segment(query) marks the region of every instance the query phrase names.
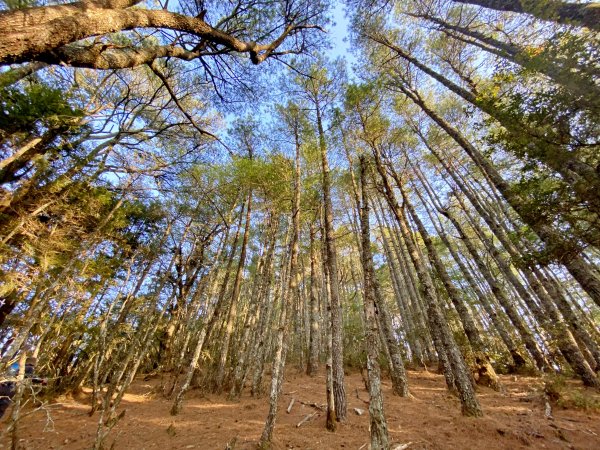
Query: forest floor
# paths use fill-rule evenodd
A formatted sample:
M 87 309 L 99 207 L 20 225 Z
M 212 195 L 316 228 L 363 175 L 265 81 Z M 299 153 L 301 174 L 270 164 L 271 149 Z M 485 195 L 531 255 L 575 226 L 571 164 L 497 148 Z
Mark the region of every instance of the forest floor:
M 546 418 L 542 379 L 520 376 L 503 376 L 504 393 L 481 387 L 478 394 L 486 416 L 482 418 L 462 418 L 458 400 L 446 392 L 443 376 L 427 371 L 409 371 L 409 382 L 413 398 L 400 398 L 392 395 L 390 380 L 383 380 L 385 409 L 390 437 L 395 445 L 408 449 L 515 449 L 519 448 L 574 449 L 600 449 L 600 414 L 597 409 L 565 408 L 553 403 L 552 418 Z M 138 379 L 125 396 L 120 409 L 127 409 L 126 414 L 109 435 L 107 449 L 114 443 L 114 449 L 225 449 L 228 443 L 237 450 L 256 448 L 268 410 L 268 396 L 255 400 L 246 391 L 239 402 L 226 401 L 225 396 L 202 395 L 197 391 L 188 392 L 181 414 L 173 418 L 168 414 L 172 403 L 159 393 L 160 378 L 150 380 Z M 274 440 L 275 449 L 366 449 L 369 435 L 368 397 L 360 373 L 347 375 L 348 419 L 334 434 L 325 430 L 325 415 L 311 404 L 323 405 L 325 401 L 324 373 L 312 379 L 289 368 L 280 402 Z M 62 398 L 22 419 L 19 428 L 20 446 L 25 449 L 89 449 L 93 444 L 98 416 L 88 417 L 90 395 L 87 391 L 76 398 Z M 568 381 L 575 404 L 587 406 L 600 401 L 599 394 Z M 310 414 L 318 413 L 298 428 L 297 424 Z M 289 414 L 285 412 L 293 397 L 295 402 Z M 0 443 L 3 448 L 11 448 L 7 439 Z M 361 416 L 355 413 L 354 407 L 365 411 Z M 2 424 L 4 429 L 10 414 L 6 414 Z

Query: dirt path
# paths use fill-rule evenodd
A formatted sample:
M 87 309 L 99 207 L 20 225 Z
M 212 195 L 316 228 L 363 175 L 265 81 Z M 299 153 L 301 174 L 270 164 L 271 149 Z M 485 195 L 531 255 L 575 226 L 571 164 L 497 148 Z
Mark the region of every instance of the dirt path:
M 519 448 L 574 449 L 600 449 L 600 414 L 584 411 L 553 409 L 553 420 L 546 419 L 539 394 L 541 385 L 540 379 L 523 377 L 503 377 L 505 392 L 499 393 L 483 388 L 478 391 L 486 416 L 479 419 L 465 418 L 460 415 L 458 400 L 446 392 L 443 377 L 434 373 L 410 371 L 409 380 L 414 399 L 403 399 L 392 396 L 390 382 L 384 381 L 385 406 L 390 435 L 395 444 L 410 444 L 407 449 L 515 449 Z M 107 444 L 115 443 L 114 449 L 222 449 L 235 438 L 235 450 L 256 448 L 268 409 L 267 398 L 252 399 L 246 391 L 240 402 L 229 402 L 222 396 L 202 396 L 194 392 L 189 393 L 181 414 L 174 418 L 169 415 L 171 402 L 153 393 L 160 380 L 138 380 L 124 398 L 122 405 L 128 412 L 112 433 Z M 368 405 L 364 402 L 368 397 L 359 373 L 347 376 L 347 389 L 350 413 L 348 422 L 340 425 L 336 433 L 326 432 L 324 415 L 320 412 L 299 428 L 295 427 L 304 417 L 318 410 L 309 403 L 324 404 L 324 375 L 313 378 L 294 374 L 290 369 L 279 406 L 280 412 L 275 432 L 275 443 L 277 449 L 365 449 L 368 441 Z M 98 416 L 88 417 L 89 405 L 87 395 L 79 399 L 67 399 L 49 406 L 47 411 L 37 411 L 23 420 L 20 435 L 23 449 L 88 449 L 93 442 Z M 292 396 L 296 401 L 289 415 L 285 412 Z M 361 416 L 354 413 L 354 407 L 365 411 Z M 5 440 L 2 448 L 9 448 L 9 442 Z

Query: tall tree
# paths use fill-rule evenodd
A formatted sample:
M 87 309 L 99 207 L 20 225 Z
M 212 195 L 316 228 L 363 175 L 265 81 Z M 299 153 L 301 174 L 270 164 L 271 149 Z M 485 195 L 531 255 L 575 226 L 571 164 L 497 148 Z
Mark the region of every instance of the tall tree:
M 528 14 L 540 19 L 570 25 L 587 27 L 594 30 L 600 30 L 600 6 L 596 3 L 577 3 L 565 2 L 553 0 L 549 1 L 532 0 L 452 0 L 456 2 L 475 5 L 500 11 L 504 11 Z
M 367 366 L 370 398 L 369 407 L 371 438 L 371 449 L 389 449 L 389 438 L 387 430 L 387 424 L 383 408 L 383 396 L 381 390 L 381 372 L 378 360 L 379 354 L 379 345 L 377 315 L 374 286 L 375 280 L 375 274 L 371 249 L 369 207 L 369 202 L 367 194 L 367 171 L 365 158 L 361 157 L 360 161 L 361 209 L 361 229 L 362 261 L 364 278 L 363 293 L 363 298 L 366 322 L 365 342 L 367 355 Z

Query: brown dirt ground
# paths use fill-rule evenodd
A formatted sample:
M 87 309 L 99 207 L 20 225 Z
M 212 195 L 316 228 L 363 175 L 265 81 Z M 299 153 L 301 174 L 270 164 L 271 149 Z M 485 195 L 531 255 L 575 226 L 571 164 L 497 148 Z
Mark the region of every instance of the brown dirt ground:
M 414 398 L 406 399 L 393 396 L 389 380 L 384 380 L 385 409 L 390 436 L 395 444 L 409 444 L 406 449 L 516 449 L 520 448 L 573 449 L 600 449 L 600 416 L 598 412 L 553 408 L 553 419 L 545 419 L 540 378 L 502 376 L 505 391 L 499 393 L 486 388 L 479 388 L 479 396 L 486 416 L 482 418 L 461 417 L 459 401 L 447 393 L 442 375 L 424 371 L 409 371 L 409 381 Z M 193 391 L 189 393 L 180 416 L 169 416 L 170 401 L 155 393 L 161 380 L 138 379 L 123 400 L 121 409 L 127 409 L 126 415 L 113 430 L 107 442 L 109 447 L 114 442 L 114 449 L 222 449 L 235 438 L 235 450 L 256 448 L 268 409 L 268 398 L 254 399 L 246 391 L 239 402 L 226 401 L 225 396 L 205 395 Z M 276 425 L 274 443 L 276 449 L 366 449 L 368 440 L 368 407 L 364 401 L 368 397 L 359 373 L 347 375 L 348 419 L 334 434 L 325 430 L 325 417 L 321 412 L 299 428 L 295 426 L 307 415 L 317 411 L 310 403 L 325 404 L 324 374 L 311 378 L 289 369 L 279 405 L 279 417 Z M 51 404 L 44 411 L 38 410 L 25 417 L 20 426 L 20 443 L 23 449 L 86 449 L 91 447 L 99 415 L 89 418 L 89 392 L 77 398 L 62 398 Z M 297 399 L 289 415 L 285 412 L 291 398 Z M 354 407 L 366 410 L 361 417 L 354 412 Z M 6 439 L 0 443 L 3 448 L 10 448 Z M 592 391 L 585 390 L 583 395 L 596 396 Z M 6 426 L 6 416 L 0 425 Z

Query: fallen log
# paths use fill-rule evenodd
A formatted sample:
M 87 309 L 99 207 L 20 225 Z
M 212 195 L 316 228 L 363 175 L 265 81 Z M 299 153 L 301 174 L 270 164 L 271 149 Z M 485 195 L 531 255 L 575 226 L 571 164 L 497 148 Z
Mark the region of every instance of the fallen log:
M 304 417 L 296 426 L 298 428 L 315 416 L 318 414 L 318 411 L 316 411 Z
M 292 398 L 287 408 L 287 412 L 288 414 L 290 413 L 293 406 L 295 402 L 295 398 Z

